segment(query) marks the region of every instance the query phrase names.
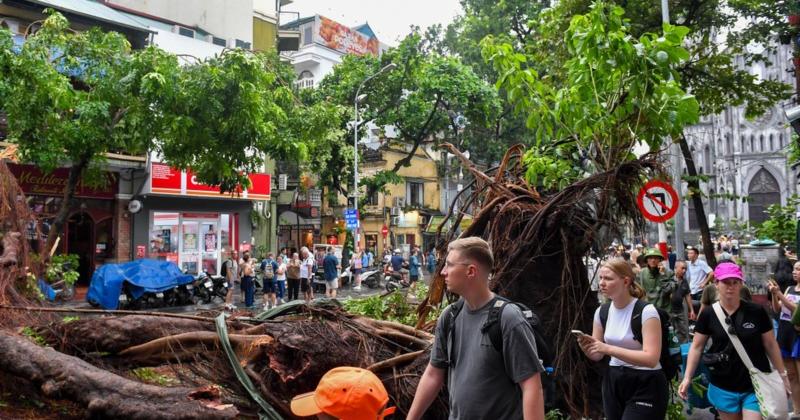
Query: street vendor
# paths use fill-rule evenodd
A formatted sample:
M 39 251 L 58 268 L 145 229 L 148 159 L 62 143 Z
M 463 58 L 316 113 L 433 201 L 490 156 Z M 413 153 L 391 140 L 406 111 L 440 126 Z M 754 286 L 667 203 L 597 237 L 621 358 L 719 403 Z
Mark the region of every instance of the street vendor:
M 644 255 L 646 262 L 646 267 L 637 274 L 637 281 L 645 290 L 648 302 L 652 303 L 658 308 L 669 311 L 671 295 L 675 285 L 673 274 L 662 264 L 664 257 L 658 249 L 649 248 Z

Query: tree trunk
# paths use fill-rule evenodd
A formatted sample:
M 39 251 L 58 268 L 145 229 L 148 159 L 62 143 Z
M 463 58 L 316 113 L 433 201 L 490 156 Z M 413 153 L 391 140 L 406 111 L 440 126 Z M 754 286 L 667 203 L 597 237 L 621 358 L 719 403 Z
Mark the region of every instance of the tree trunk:
M 59 210 L 48 233 L 48 238 L 45 247 L 42 251 L 45 261 L 49 259 L 50 251 L 55 243 L 57 237 L 61 235 L 70 213 L 71 204 L 74 198 L 78 183 L 84 170 L 88 167 L 89 161 L 89 156 L 83 156 L 78 162 L 74 162 L 70 169 L 67 183 L 64 189 L 62 202 Z
M 699 182 L 697 178 L 698 175 L 690 149 L 687 141 L 685 135 L 681 134 L 679 141 L 679 145 L 686 164 L 688 174 L 690 178 L 687 182 L 692 199 L 694 204 L 696 216 L 701 233 L 703 249 L 706 258 L 706 262 L 712 267 L 716 267 L 716 259 L 714 251 L 714 247 L 711 241 L 710 232 L 702 200 L 702 193 Z
M 67 399 L 86 406 L 92 418 L 165 419 L 233 419 L 239 412 L 232 406 L 222 405 L 219 400 L 219 391 L 215 388 L 194 389 L 183 387 L 169 388 L 143 384 L 103 370 L 80 359 L 60 353 L 51 348 L 38 346 L 24 338 L 0 331 L 0 370 L 11 375 L 25 378 L 40 387 L 45 396 Z

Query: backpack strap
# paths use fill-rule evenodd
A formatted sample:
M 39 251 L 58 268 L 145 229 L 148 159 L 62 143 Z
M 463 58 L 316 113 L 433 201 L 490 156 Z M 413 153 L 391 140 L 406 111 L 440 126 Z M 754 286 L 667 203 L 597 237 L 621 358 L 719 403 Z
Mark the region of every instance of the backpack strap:
M 464 304 L 463 298 L 462 298 L 448 306 L 443 323 L 443 331 L 445 342 L 445 350 L 447 354 L 447 360 L 448 366 L 452 366 L 453 364 L 452 350 L 454 341 L 454 327 L 456 318 L 463 308 Z
M 609 313 L 611 302 L 607 302 L 603 304 L 602 304 L 600 308 L 599 316 L 601 324 L 601 325 L 605 331 L 609 314 Z
M 503 310 L 510 301 L 504 297 L 496 296 L 485 322 L 481 328 L 481 332 L 485 334 L 488 333 L 491 342 L 494 348 L 502 355 L 503 353 L 503 341 L 501 319 Z
M 644 308 L 648 305 L 648 303 L 640 299 L 636 301 L 631 318 L 631 329 L 633 333 L 633 339 L 640 343 L 643 343 L 642 330 L 642 316 Z

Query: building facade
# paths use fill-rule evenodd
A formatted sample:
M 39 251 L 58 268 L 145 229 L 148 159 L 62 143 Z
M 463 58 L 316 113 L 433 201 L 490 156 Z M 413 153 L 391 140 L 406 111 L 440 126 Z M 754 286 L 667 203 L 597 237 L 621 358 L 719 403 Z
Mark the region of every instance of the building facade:
M 789 167 L 786 156 L 793 132 L 787 121 L 783 110 L 790 105 L 790 101 L 778 104 L 756 120 L 747 120 L 743 106 L 729 107 L 719 114 L 702 118 L 699 124 L 689 127 L 685 130 L 698 173 L 709 176 L 709 181 L 701 185 L 705 194 L 704 207 L 711 226 L 718 225 L 725 232 L 732 229 L 734 224 L 754 226 L 764 221 L 767 217 L 765 210 L 771 204 L 785 204 L 788 197 L 797 193 L 797 171 Z M 770 60 L 769 65 L 755 63 L 748 66 L 741 57 L 736 64 L 741 68 L 746 68 L 754 75 L 762 79 L 779 80 L 791 86 L 795 83 L 794 75 L 788 71 L 793 54 L 791 45 L 779 45 L 776 52 L 765 52 Z M 683 216 L 686 228 L 690 236 L 700 231 L 691 200 L 686 200 Z

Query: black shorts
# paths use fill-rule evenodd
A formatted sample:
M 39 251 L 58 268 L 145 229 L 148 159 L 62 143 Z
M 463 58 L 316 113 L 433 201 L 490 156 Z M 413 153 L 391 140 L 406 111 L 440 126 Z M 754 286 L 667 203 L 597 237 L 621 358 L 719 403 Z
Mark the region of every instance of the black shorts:
M 302 292 L 308 292 L 310 289 L 310 284 L 309 279 L 305 278 L 301 278 L 300 281 L 300 288 Z
M 263 282 L 263 293 L 275 293 L 276 288 L 276 284 L 274 279 L 264 279 Z

